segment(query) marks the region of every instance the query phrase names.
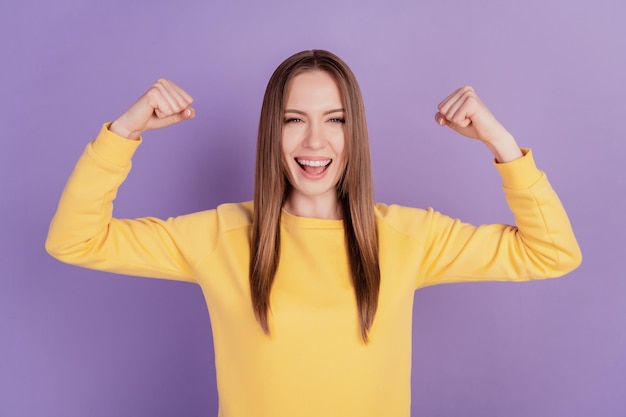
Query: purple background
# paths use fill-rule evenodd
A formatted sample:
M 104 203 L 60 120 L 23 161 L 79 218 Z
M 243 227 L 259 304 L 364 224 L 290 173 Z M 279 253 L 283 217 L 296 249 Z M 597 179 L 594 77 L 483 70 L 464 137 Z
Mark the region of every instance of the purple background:
M 173 79 L 195 96 L 196 120 L 147 135 L 116 203 L 116 216 L 171 216 L 213 207 L 222 202 L 248 200 L 252 195 L 254 146 L 262 93 L 273 68 L 288 55 L 303 49 L 326 48 L 342 56 L 358 75 L 365 98 L 371 134 L 376 193 L 378 201 L 434 208 L 475 223 L 511 221 L 487 149 L 437 126 L 433 120 L 436 104 L 458 86 L 470 83 L 523 146 L 533 147 L 539 166 L 547 171 L 569 212 L 584 254 L 583 265 L 566 278 L 521 284 L 503 283 L 462 284 L 433 287 L 416 292 L 414 313 L 413 416 L 626 416 L 626 379 L 625 180 L 626 4 L 623 0 L 427 1 L 336 1 L 297 2 L 280 0 L 234 2 L 129 0 L 97 1 L 59 0 L 13 2 L 0 10 L 1 74 L 0 231 L 0 416 L 213 416 L 217 407 L 210 323 L 200 288 L 190 284 L 119 276 L 63 265 L 45 254 L 43 243 L 58 197 L 77 157 L 103 123 L 116 117 L 160 76 Z

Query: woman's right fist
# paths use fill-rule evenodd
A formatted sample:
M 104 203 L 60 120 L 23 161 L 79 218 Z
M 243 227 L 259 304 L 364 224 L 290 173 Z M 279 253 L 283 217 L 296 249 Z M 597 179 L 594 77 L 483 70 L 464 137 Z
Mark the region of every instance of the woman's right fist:
M 109 130 L 116 134 L 129 139 L 138 139 L 144 131 L 161 128 L 195 117 L 195 111 L 191 106 L 193 98 L 181 88 L 170 80 L 160 79 L 127 110 L 112 123 Z

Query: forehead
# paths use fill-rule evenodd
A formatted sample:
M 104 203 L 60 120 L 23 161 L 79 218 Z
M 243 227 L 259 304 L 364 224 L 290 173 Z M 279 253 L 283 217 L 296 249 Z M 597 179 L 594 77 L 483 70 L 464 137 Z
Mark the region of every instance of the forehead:
M 324 106 L 337 106 L 342 107 L 342 100 L 338 85 L 333 77 L 328 72 L 321 70 L 309 70 L 301 73 L 292 78 L 287 87 L 285 99 L 287 108 L 297 107 Z

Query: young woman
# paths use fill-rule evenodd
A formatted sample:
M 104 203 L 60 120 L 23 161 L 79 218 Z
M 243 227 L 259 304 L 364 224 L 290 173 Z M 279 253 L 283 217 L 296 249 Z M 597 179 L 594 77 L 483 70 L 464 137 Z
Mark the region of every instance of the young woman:
M 367 132 L 363 103 L 356 79 L 345 63 L 329 52 L 317 50 L 295 54 L 280 65 L 270 79 L 263 102 L 258 137 L 254 202 L 222 205 L 215 209 L 165 220 L 150 218 L 129 220 L 112 218 L 112 201 L 130 169 L 131 158 L 144 132 L 195 117 L 191 96 L 169 80 L 160 80 L 112 124 L 105 124 L 96 139 L 89 144 L 65 187 L 45 245 L 50 254 L 65 262 L 118 273 L 197 282 L 202 288 L 211 317 L 214 340 L 221 416 L 409 416 L 410 407 L 411 327 L 413 293 L 417 288 L 440 283 L 487 280 L 525 280 L 561 276 L 577 267 L 582 257 L 565 212 L 544 173 L 535 167 L 530 150 L 522 150 L 469 86 L 457 90 L 439 105 L 436 122 L 484 143 L 493 153 L 503 181 L 505 196 L 515 216 L 516 226 L 490 225 L 475 227 L 433 211 L 374 203 Z

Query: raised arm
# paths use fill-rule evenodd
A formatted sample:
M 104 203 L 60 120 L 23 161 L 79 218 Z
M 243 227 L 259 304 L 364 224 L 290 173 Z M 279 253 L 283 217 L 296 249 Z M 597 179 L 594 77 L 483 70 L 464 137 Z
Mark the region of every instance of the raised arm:
M 119 188 L 131 169 L 131 157 L 140 143 L 140 135 L 147 130 L 161 128 L 195 116 L 191 106 L 192 98 L 178 86 L 168 80 L 159 80 L 125 112 L 111 124 L 105 124 L 96 139 L 89 143 L 68 180 L 51 223 L 46 242 L 46 249 L 52 256 L 66 263 L 124 274 L 187 280 L 193 281 L 193 263 L 198 253 L 206 253 L 208 240 L 209 225 L 203 223 L 209 221 L 210 216 L 197 214 L 164 220 L 152 218 L 132 219 L 117 219 L 113 217 L 113 202 Z
M 465 136 L 481 141 L 494 153 L 496 166 L 503 180 L 503 187 L 508 204 L 515 217 L 515 225 L 490 224 L 477 227 L 447 217 L 435 212 L 429 212 L 427 225 L 420 227 L 429 231 L 425 244 L 425 260 L 418 286 L 423 286 L 446 282 L 493 280 L 526 280 L 561 276 L 575 269 L 583 259 L 566 212 L 544 173 L 536 168 L 531 150 L 521 150 L 513 137 L 497 120 L 480 99 L 471 87 L 464 87 L 457 90 L 439 104 L 435 119 L 440 126 L 447 126 Z

